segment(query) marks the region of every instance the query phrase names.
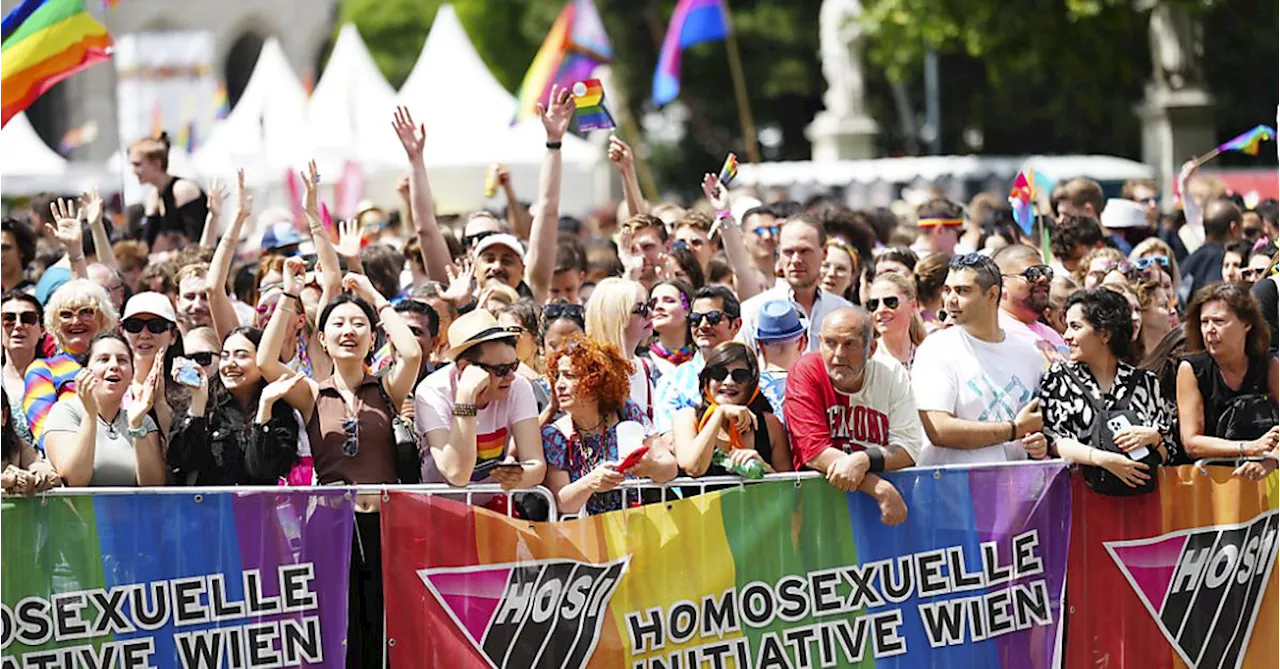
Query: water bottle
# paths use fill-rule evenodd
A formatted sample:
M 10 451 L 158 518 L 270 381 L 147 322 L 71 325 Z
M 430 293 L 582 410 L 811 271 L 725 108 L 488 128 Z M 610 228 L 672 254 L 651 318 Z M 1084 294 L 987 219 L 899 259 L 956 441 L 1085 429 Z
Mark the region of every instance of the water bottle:
M 763 463 L 758 460 L 751 460 L 745 466 L 733 465 L 728 457 L 721 449 L 717 449 L 713 452 L 712 465 L 718 465 L 732 473 L 750 480 L 759 480 L 763 478 L 766 472 Z

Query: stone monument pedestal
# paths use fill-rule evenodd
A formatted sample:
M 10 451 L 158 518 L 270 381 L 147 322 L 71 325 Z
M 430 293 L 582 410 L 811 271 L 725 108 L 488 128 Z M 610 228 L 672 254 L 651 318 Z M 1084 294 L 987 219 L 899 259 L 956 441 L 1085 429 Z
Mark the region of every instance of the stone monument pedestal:
M 814 120 L 806 129 L 806 135 L 812 144 L 812 159 L 816 162 L 830 162 L 842 160 L 872 158 L 876 156 L 875 139 L 878 132 L 878 125 L 870 116 L 838 117 L 827 111 L 822 111 L 817 114 Z
M 1178 173 L 1183 163 L 1214 148 L 1217 144 L 1213 119 L 1213 98 L 1208 92 L 1197 87 L 1175 90 L 1149 86 L 1144 101 L 1134 109 L 1142 124 L 1142 162 L 1155 167 L 1157 181 L 1162 195 L 1167 199 L 1174 195 Z

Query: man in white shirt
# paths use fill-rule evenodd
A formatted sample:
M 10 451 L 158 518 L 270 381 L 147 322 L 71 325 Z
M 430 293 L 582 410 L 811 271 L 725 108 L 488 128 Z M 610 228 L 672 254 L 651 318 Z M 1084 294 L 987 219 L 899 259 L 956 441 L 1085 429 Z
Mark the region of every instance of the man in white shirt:
M 853 305 L 842 297 L 821 291 L 819 285 L 821 267 L 825 254 L 827 236 L 822 224 L 812 217 L 802 215 L 790 219 L 780 230 L 779 249 L 785 282 L 742 302 L 742 325 L 736 339 L 754 350 L 756 346 L 755 336 L 761 308 L 767 302 L 778 300 L 789 301 L 796 305 L 802 317 L 808 319 L 808 352 L 817 350 L 822 322 L 828 314 L 838 309 Z
M 1038 321 L 1049 305 L 1054 270 L 1042 261 L 1039 250 L 1026 245 L 1016 244 L 1001 248 L 992 257 L 1000 271 L 1004 282 L 999 312 L 999 326 L 1007 333 L 1029 339 L 1048 361 L 1062 359 L 1067 349 L 1060 334 L 1051 327 Z
M 1029 339 L 1007 335 L 997 322 L 1002 289 L 1001 271 L 991 259 L 976 253 L 953 257 L 942 295 L 944 306 L 956 325 L 930 335 L 918 348 L 912 371 L 912 388 L 929 443 L 921 452 L 917 463 L 922 466 L 992 463 L 1043 457 L 1047 449 L 1046 438 L 1039 432 L 1043 424 L 1038 402 L 1038 385 L 1044 370 L 1044 360 Z

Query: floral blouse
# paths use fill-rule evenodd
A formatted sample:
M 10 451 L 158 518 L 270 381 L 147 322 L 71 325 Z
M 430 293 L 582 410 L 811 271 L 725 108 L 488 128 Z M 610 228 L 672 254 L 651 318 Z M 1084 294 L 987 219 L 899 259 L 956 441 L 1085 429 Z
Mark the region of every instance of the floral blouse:
M 619 460 L 619 455 L 616 428 L 616 424 L 600 434 L 578 435 L 567 436 L 557 425 L 558 421 L 545 424 L 541 430 L 546 463 L 568 473 L 571 481 L 576 481 L 590 472 L 602 462 Z M 622 508 L 622 494 L 617 491 L 592 494 L 584 508 L 592 515 Z M 626 400 L 620 412 L 622 421 L 636 421 L 644 427 L 646 438 L 653 433 L 653 428 L 645 412 L 633 400 Z
M 1119 363 L 1110 389 L 1104 396 L 1086 364 L 1078 362 L 1055 361 L 1041 381 L 1040 401 L 1044 423 L 1043 432 L 1051 444 L 1058 439 L 1071 438 L 1087 444 L 1091 441 L 1092 427 L 1095 420 L 1093 404 L 1084 397 L 1086 392 L 1101 400 L 1104 407 L 1111 410 L 1122 402 L 1130 391 L 1127 408 L 1136 414 L 1139 425 L 1157 428 L 1161 435 L 1162 441 L 1170 460 L 1176 458 L 1177 440 L 1173 439 L 1173 418 L 1161 394 L 1158 378 L 1152 373 L 1123 362 Z M 1066 371 L 1067 364 L 1075 372 L 1074 376 Z M 1076 377 L 1084 381 L 1086 386 L 1082 387 Z

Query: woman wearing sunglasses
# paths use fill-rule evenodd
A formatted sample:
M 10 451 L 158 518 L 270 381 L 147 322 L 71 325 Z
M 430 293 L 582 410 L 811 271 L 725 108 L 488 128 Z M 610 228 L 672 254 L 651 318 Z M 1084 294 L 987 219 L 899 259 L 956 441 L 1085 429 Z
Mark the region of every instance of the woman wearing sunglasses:
M 1131 276 L 1136 276 L 1137 270 L 1118 249 L 1108 247 L 1100 247 L 1089 251 L 1080 262 L 1078 269 L 1080 276 L 1076 277 L 1078 282 L 1086 289 L 1097 287 L 1103 283 L 1111 274 L 1115 273 L 1115 278 L 1128 281 Z
M 134 353 L 123 336 L 106 330 L 93 338 L 84 355 L 85 365 L 76 376 L 77 392 L 74 397 L 58 402 L 49 413 L 46 425 L 46 452 L 55 469 L 68 487 L 104 486 L 147 487 L 166 485 L 168 473 L 156 424 L 149 414 L 158 389 L 160 367 L 154 366 L 142 390 L 126 410 L 123 397 L 129 391 L 133 374 Z
M 301 374 L 288 372 L 268 385 L 255 361 L 264 333 L 256 328 L 238 327 L 230 332 L 219 356 L 216 376 L 209 377 L 202 368 L 198 373 L 198 385 L 192 389 L 190 408 L 177 423 L 165 457 L 179 482 L 186 485 L 275 485 L 299 460 L 299 452 L 309 452 L 309 448 L 299 449 L 300 421 L 291 405 L 281 401 L 303 378 Z M 307 475 L 304 484 L 311 484 Z
M 926 336 L 924 325 L 919 315 L 914 282 L 895 273 L 886 273 L 877 277 L 871 285 L 865 307 L 874 320 L 874 327 L 883 344 L 878 350 L 877 355 L 889 355 L 910 371 L 917 347 Z
M 22 405 L 25 392 L 25 373 L 40 354 L 40 346 L 44 331 L 41 324 L 43 309 L 35 297 L 27 293 L 11 291 L 0 300 L 0 314 L 2 329 L 0 333 L 0 346 L 4 350 L 3 371 L 3 390 L 11 413 L 9 420 L 16 434 L 29 443 L 33 441 Z
M 767 471 L 791 471 L 791 455 L 785 430 L 768 401 L 760 391 L 757 357 L 741 342 L 726 342 L 716 347 L 707 359 L 699 378 L 700 404 L 679 409 L 673 421 L 675 452 L 680 468 L 690 476 L 727 475 L 729 470 L 712 464 L 714 452 L 723 451 L 730 466 L 742 467 L 754 460 L 762 463 Z
M 190 393 L 187 388 L 172 380 L 175 359 L 184 354 L 173 307 L 166 296 L 153 292 L 143 292 L 133 296 L 125 306 L 121 329 L 134 354 L 134 375 L 132 384 L 124 400 L 127 409 L 147 380 L 154 365 L 160 365 L 159 392 L 155 398 L 152 416 L 160 430 L 162 441 L 167 438 L 173 425 L 175 415 L 181 415 L 190 403 Z
M 656 337 L 649 347 L 649 357 L 659 377 L 664 377 L 678 366 L 692 358 L 697 349 L 693 344 L 688 315 L 692 301 L 693 289 L 682 280 L 663 280 L 654 285 L 650 302 L 652 323 Z
M 87 279 L 74 279 L 65 283 L 54 292 L 45 308 L 44 321 L 46 331 L 52 333 L 57 347 L 57 353 L 47 358 L 34 360 L 27 369 L 24 380 L 23 409 L 37 449 L 44 451 L 43 433 L 45 420 L 56 402 L 75 395 L 76 390 L 75 379 L 81 368 L 79 358 L 87 351 L 89 343 L 101 332 L 114 330 L 117 324 L 117 315 L 105 290 Z
M 1130 262 L 1145 274 L 1147 280 L 1157 282 L 1164 286 L 1166 280 L 1170 285 L 1167 289 L 1170 296 L 1176 301 L 1180 282 L 1180 270 L 1173 249 L 1164 241 L 1158 237 L 1151 237 L 1138 243 L 1130 253 L 1129 258 Z
M 200 366 L 208 379 L 217 376 L 217 368 L 215 364 L 219 357 L 222 347 L 216 331 L 211 327 L 199 327 L 188 331 L 182 338 L 182 343 L 185 357 L 193 361 Z
M 652 366 L 647 359 L 636 356 L 636 350 L 651 337 L 653 329 L 647 291 L 640 283 L 626 279 L 610 278 L 599 282 L 586 306 L 586 335 L 592 339 L 614 345 L 634 367 L 630 377 L 631 391 L 630 395 L 647 415 L 652 415 L 654 376 Z
M 584 507 L 591 515 L 622 508 L 622 494 L 607 494 L 618 486 L 628 474 L 662 483 L 674 478 L 678 472 L 675 460 L 656 435 L 648 418 L 636 403 L 630 399 L 630 365 L 614 346 L 589 339 L 580 334 L 571 338 L 566 345 L 553 353 L 549 361 L 550 371 L 556 397 L 565 415 L 541 428 L 542 442 L 547 462 L 546 485 L 556 497 L 561 513 L 576 513 Z M 629 470 L 623 473 L 615 468 L 623 458 L 619 451 L 618 425 L 629 420 L 640 425 L 648 452 Z

